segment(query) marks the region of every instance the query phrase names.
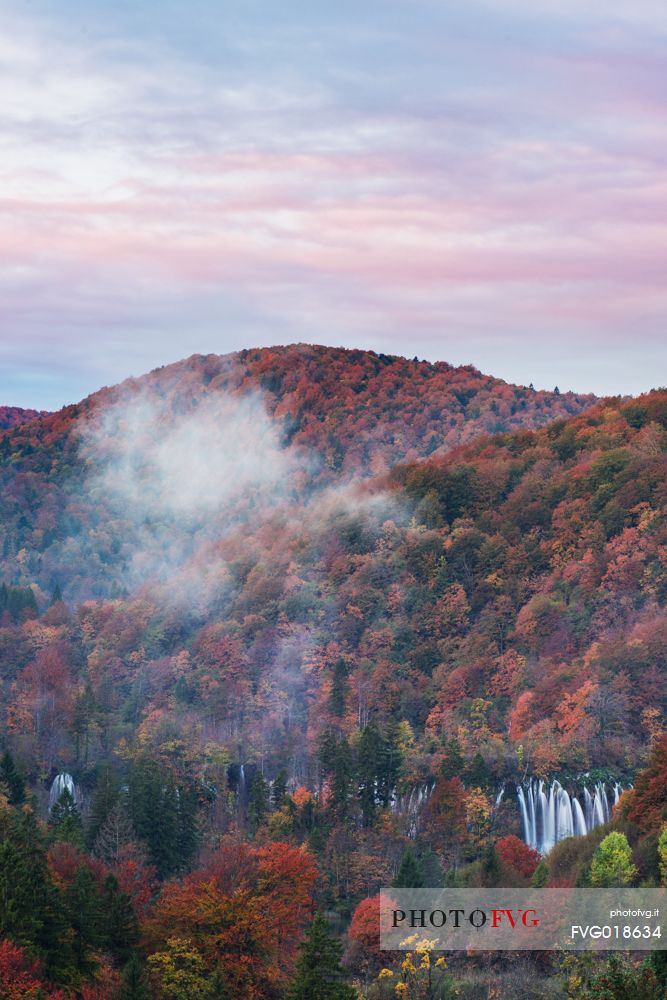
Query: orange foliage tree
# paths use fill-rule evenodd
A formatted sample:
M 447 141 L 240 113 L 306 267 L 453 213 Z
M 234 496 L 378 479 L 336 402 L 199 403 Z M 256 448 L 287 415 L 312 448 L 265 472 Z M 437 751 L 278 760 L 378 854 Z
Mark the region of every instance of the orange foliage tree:
M 284 988 L 293 969 L 302 928 L 312 909 L 312 892 L 317 875 L 314 859 L 306 849 L 276 842 L 261 848 L 242 843 L 226 844 L 201 868 L 181 880 L 166 885 L 149 922 L 149 937 L 158 948 L 175 936 L 193 943 L 211 971 L 220 970 L 233 996 L 239 1000 L 257 1000 Z

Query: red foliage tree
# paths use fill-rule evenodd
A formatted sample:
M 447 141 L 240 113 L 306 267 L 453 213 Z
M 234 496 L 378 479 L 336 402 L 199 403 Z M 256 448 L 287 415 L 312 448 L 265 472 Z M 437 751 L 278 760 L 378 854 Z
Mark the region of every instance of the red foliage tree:
M 39 978 L 39 963 L 26 955 L 23 949 L 15 945 L 10 940 L 1 940 L 0 945 L 0 999 L 5 1000 L 40 1000 L 44 995 L 42 991 L 43 985 Z
M 499 858 L 507 865 L 524 878 L 531 878 L 541 859 L 540 854 L 514 835 L 509 835 L 504 837 L 496 843 L 495 850 Z
M 350 940 L 359 943 L 364 950 L 374 955 L 380 955 L 380 929 L 381 895 L 378 895 L 364 899 L 359 903 L 354 912 L 348 933 Z

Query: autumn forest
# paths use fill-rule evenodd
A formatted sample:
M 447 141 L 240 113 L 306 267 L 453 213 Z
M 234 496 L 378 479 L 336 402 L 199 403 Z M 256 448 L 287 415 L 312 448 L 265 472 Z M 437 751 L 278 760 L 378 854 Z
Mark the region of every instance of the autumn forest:
M 665 997 L 667 965 L 659 951 L 647 961 L 545 953 L 397 954 L 379 951 L 379 893 L 387 886 L 659 886 L 667 883 L 667 392 L 607 398 L 509 385 L 474 369 L 360 351 L 295 345 L 191 358 L 99 392 L 54 414 L 0 407 L 0 998 L 111 1000 L 369 1000 Z M 541 793 L 555 800 L 553 829 L 534 812 Z

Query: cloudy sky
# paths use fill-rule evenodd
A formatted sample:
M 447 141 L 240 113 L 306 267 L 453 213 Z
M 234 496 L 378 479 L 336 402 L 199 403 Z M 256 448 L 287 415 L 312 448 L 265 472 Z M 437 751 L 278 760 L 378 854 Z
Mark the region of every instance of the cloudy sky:
M 0 5 L 0 402 L 54 408 L 97 388 L 193 353 L 299 341 L 356 346 L 476 366 L 514 382 L 605 392 L 635 392 L 667 382 L 667 172 L 667 7 L 663 0 L 343 0 L 327 4 L 304 0 L 146 0 L 34 0 Z

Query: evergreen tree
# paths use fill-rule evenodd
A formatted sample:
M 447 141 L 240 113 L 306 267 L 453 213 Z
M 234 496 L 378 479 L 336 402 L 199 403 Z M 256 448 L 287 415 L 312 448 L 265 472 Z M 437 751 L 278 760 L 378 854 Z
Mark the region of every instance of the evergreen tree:
M 547 884 L 549 877 L 549 870 L 546 860 L 542 859 L 537 866 L 531 880 L 531 886 L 534 888 L 544 888 Z
M 91 683 L 87 681 L 84 690 L 77 697 L 74 707 L 70 729 L 74 737 L 74 746 L 77 763 L 87 763 L 89 758 L 91 729 L 92 731 L 96 725 L 97 706 Z
M 50 606 L 62 601 L 63 599 L 60 583 L 56 582 L 51 597 Z
M 398 723 L 391 723 L 381 743 L 378 776 L 378 798 L 383 808 L 389 809 L 396 786 L 402 758 L 402 753 L 400 747 L 400 732 Z
M 667 996 L 667 949 L 661 948 L 660 950 L 651 952 L 649 960 L 651 967 L 659 983 Z
M 396 888 L 412 888 L 416 889 L 424 887 L 424 878 L 423 867 L 410 848 L 408 847 L 403 854 L 397 875 L 391 885 Z
M 13 758 L 9 751 L 5 750 L 0 761 L 0 783 L 4 784 L 7 790 L 9 804 L 15 806 L 22 805 L 25 801 L 25 784 L 22 777 L 17 769 Z
M 450 779 L 454 777 L 461 777 L 464 770 L 465 763 L 460 743 L 455 737 L 447 741 L 446 748 L 445 757 L 441 766 L 440 771 L 443 778 Z
M 345 736 L 339 737 L 331 731 L 327 731 L 323 736 L 320 742 L 320 758 L 324 770 L 330 781 L 330 798 L 328 806 L 328 811 L 335 822 L 345 822 L 349 814 L 349 805 L 352 786 L 352 756 L 350 746 Z
M 376 725 L 372 722 L 362 730 L 359 740 L 357 751 L 357 768 L 358 794 L 362 816 L 362 822 L 365 827 L 370 827 L 374 824 L 377 813 L 377 797 L 378 775 L 382 750 L 382 739 Z
M 118 1000 L 149 1000 L 150 996 L 148 989 L 145 972 L 138 952 L 134 952 L 123 970 L 122 977 L 122 981 L 118 996 Z
M 35 595 L 31 587 L 22 588 L 9 587 L 7 590 L 7 601 L 6 608 L 14 621 L 25 621 L 25 620 L 38 617 L 38 610 Z
M 500 860 L 493 844 L 489 843 L 486 847 L 482 856 L 482 870 L 485 884 L 489 886 L 494 886 L 498 884 L 498 880 L 500 876 Z
M 275 810 L 280 809 L 286 801 L 287 795 L 287 771 L 283 768 L 278 773 L 272 785 L 271 794 L 272 805 Z
M 265 822 L 268 811 L 269 801 L 268 787 L 260 771 L 256 770 L 251 783 L 248 807 L 248 817 L 251 829 L 255 831 Z
M 71 883 L 64 891 L 63 900 L 68 921 L 72 930 L 72 946 L 76 967 L 82 976 L 90 976 L 98 966 L 93 954 L 102 942 L 102 917 L 95 879 L 91 869 L 85 864 L 81 864 L 77 870 Z
M 488 766 L 484 758 L 478 750 L 474 756 L 469 766 L 465 771 L 465 782 L 468 787 L 476 787 L 484 789 L 489 787 L 492 782 L 492 777 Z
M 127 802 L 130 821 L 138 837 L 146 846 L 151 864 L 155 866 L 159 877 L 164 878 L 187 865 L 195 852 L 198 840 L 197 821 L 198 800 L 194 787 L 179 785 L 175 782 L 173 775 L 159 763 L 147 757 L 136 758 L 130 773 Z
M 288 996 L 290 1000 L 356 1000 L 356 991 L 345 983 L 345 974 L 340 964 L 342 946 L 332 935 L 322 915 L 317 914 L 308 931 L 305 940 L 301 946 L 299 958 L 297 962 L 295 978 Z
M 181 864 L 179 848 L 179 791 L 172 776 L 158 772 L 157 778 L 161 783 L 159 787 L 151 786 L 154 798 L 151 804 L 155 810 L 151 816 L 150 839 L 147 844 L 159 876 L 164 877 L 178 870 Z
M 339 719 L 343 717 L 345 712 L 347 698 L 348 686 L 347 680 L 348 676 L 348 668 L 344 659 L 340 658 L 336 662 L 333 669 L 332 685 L 329 700 L 329 711 L 332 716 Z
M 130 896 L 126 893 L 122 892 L 116 878 L 110 873 L 105 880 L 102 901 L 102 931 L 106 946 L 118 964 L 125 964 L 131 959 L 133 952 L 139 941 L 139 926 Z
M 69 843 L 79 847 L 83 846 L 83 832 L 80 814 L 76 802 L 69 789 L 65 788 L 50 812 L 49 822 L 52 830 L 53 841 Z
M 196 789 L 191 786 L 182 786 L 177 789 L 178 821 L 178 843 L 179 865 L 183 867 L 187 866 L 196 853 L 199 843 L 199 829 L 197 823 L 198 799 Z
M 99 771 L 96 785 L 91 795 L 89 816 L 86 833 L 86 841 L 89 847 L 93 847 L 100 832 L 104 826 L 113 810 L 120 800 L 120 785 L 116 774 L 109 766 L 105 766 Z
M 50 975 L 60 981 L 58 971 L 65 956 L 63 937 L 66 926 L 60 900 L 48 868 L 45 837 L 32 812 L 27 810 L 4 809 L 0 814 L 0 939 L 7 938 L 35 953 L 44 960 Z

